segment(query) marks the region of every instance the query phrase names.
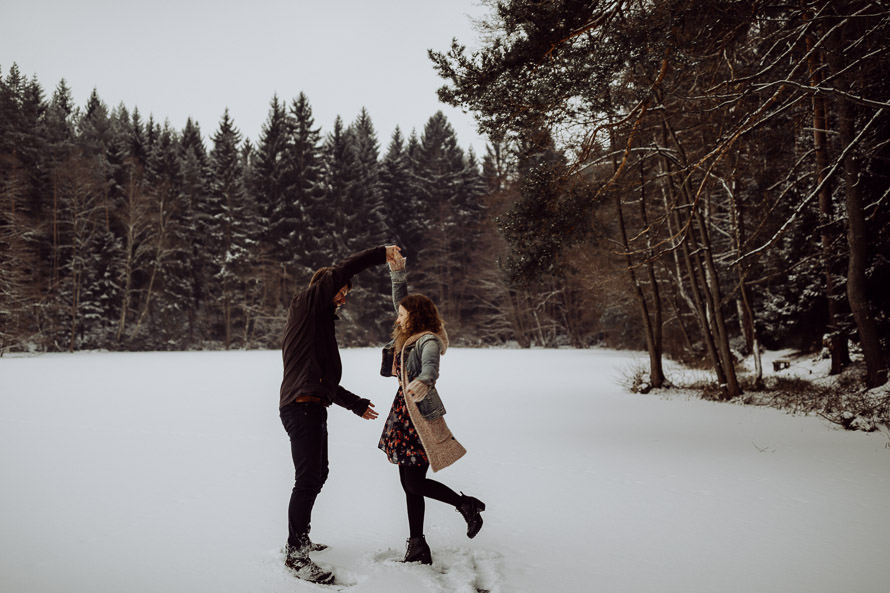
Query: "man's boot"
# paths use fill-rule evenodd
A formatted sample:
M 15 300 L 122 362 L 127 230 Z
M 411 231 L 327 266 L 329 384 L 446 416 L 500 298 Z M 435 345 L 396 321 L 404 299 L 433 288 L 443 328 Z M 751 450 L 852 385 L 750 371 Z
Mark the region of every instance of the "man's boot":
M 296 577 L 310 582 L 322 584 L 331 584 L 334 580 L 334 575 L 329 571 L 324 570 L 312 561 L 308 555 L 310 544 L 308 537 L 305 535 L 300 537 L 300 541 L 297 546 L 287 545 L 285 549 L 285 565 Z

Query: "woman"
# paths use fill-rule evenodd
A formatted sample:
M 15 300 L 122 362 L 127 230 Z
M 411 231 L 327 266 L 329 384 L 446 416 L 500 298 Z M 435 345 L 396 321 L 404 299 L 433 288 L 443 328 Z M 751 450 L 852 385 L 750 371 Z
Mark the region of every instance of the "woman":
M 397 376 L 399 387 L 383 430 L 378 446 L 399 469 L 400 480 L 406 496 L 409 530 L 405 562 L 432 563 L 431 552 L 423 533 L 425 498 L 431 498 L 453 506 L 462 514 L 467 523 L 467 534 L 471 539 L 480 531 L 483 521 L 480 513 L 486 505 L 476 498 L 457 493 L 447 486 L 425 477 L 431 466 L 435 472 L 453 463 L 465 454 L 465 450 L 450 432 L 443 417 L 445 411 L 434 385 L 438 376 L 440 355 L 445 353 L 449 342 L 434 302 L 420 294 L 408 295 L 404 257 L 399 256 L 390 264 L 392 283 L 393 302 L 398 314 L 393 331 L 393 359 L 391 365 L 386 362 L 380 373 Z

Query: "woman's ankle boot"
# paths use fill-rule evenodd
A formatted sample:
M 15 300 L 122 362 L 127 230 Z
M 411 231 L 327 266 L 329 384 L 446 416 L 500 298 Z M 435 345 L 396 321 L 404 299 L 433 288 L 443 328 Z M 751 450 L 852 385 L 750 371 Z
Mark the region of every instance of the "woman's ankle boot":
M 472 539 L 478 533 L 482 526 L 483 520 L 480 513 L 486 508 L 483 502 L 473 497 L 464 495 L 461 491 L 461 499 L 457 509 L 467 522 L 467 536 Z
M 431 551 L 423 535 L 416 537 L 412 537 L 407 540 L 407 549 L 404 562 L 419 562 L 428 565 L 432 564 Z

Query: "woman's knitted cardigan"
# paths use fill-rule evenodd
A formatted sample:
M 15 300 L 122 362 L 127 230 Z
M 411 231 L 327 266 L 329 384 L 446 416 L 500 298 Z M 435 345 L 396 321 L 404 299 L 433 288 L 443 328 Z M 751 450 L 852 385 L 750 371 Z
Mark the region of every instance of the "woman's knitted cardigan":
M 407 348 L 426 335 L 435 335 L 436 339 L 429 340 L 422 347 L 431 347 L 438 344 L 440 348 L 440 354 L 445 354 L 448 342 L 444 330 L 439 334 L 425 332 L 412 336 L 407 339 L 401 350 L 401 374 L 398 378 L 403 392 L 407 410 L 425 451 L 431 467 L 434 472 L 444 469 L 458 460 L 466 453 L 466 449 L 455 439 L 442 416 L 428 421 L 421 413 L 416 402 L 419 398 L 408 390 L 409 380 L 405 356 Z M 430 390 L 434 389 L 436 385 L 430 385 Z

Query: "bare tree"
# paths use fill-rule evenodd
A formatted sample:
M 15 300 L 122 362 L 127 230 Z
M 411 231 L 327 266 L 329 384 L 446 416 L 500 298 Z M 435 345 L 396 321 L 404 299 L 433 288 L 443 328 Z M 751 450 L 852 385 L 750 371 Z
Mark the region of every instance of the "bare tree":
M 103 182 L 96 169 L 89 160 L 74 156 L 64 163 L 54 171 L 54 183 L 57 189 L 59 199 L 58 234 L 60 241 L 57 246 L 60 253 L 60 274 L 56 297 L 67 308 L 67 349 L 74 352 L 78 337 L 82 331 L 82 296 L 90 256 L 90 246 L 103 226 Z

